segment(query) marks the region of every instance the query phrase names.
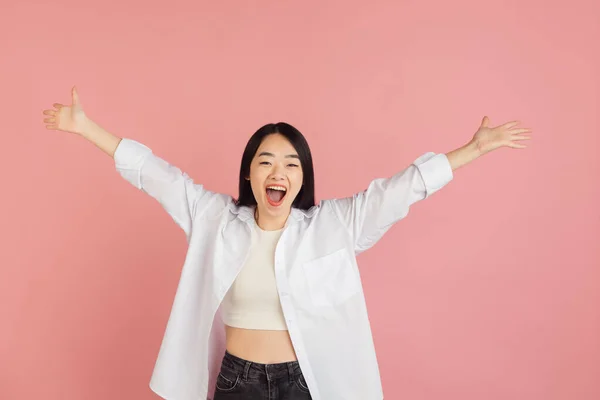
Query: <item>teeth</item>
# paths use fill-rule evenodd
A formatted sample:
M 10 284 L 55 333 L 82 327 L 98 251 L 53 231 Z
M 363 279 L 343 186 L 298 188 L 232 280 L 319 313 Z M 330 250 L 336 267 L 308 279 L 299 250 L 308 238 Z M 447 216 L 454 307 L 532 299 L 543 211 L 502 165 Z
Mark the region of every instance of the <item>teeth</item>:
M 269 189 L 281 191 L 285 192 L 286 190 L 285 188 L 276 186 L 268 186 L 267 189 Z

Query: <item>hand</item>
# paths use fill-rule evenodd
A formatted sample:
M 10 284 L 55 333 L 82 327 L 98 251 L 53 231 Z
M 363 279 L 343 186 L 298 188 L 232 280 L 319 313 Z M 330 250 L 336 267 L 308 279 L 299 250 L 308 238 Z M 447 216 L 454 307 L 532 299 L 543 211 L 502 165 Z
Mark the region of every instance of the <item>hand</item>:
M 519 141 L 532 139 L 531 137 L 523 134 L 531 133 L 531 129 L 516 127 L 519 123 L 518 121 L 514 121 L 503 124 L 493 128 L 489 126 L 489 119 L 487 116 L 483 118 L 481 125 L 471 141 L 476 147 L 481 155 L 485 154 L 491 151 L 504 146 L 512 148 L 521 149 L 528 147 L 526 145 L 517 143 Z
M 45 118 L 44 120 L 47 129 L 63 131 L 78 134 L 82 134 L 89 121 L 82 108 L 76 88 L 72 87 L 72 103 L 69 107 L 58 103 L 53 104 L 54 109 L 43 110 L 43 114 L 51 117 Z

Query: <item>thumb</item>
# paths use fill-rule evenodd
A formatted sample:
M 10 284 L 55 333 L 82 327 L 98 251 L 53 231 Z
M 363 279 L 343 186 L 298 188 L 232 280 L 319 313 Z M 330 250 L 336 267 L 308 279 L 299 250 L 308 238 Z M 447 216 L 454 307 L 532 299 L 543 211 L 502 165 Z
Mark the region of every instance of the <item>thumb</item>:
M 73 105 L 80 105 L 80 102 L 78 93 L 75 86 L 73 86 L 72 91 L 72 99 Z
M 487 127 L 489 126 L 489 122 L 490 122 L 488 117 L 486 116 L 484 116 L 482 121 L 481 123 L 481 127 Z

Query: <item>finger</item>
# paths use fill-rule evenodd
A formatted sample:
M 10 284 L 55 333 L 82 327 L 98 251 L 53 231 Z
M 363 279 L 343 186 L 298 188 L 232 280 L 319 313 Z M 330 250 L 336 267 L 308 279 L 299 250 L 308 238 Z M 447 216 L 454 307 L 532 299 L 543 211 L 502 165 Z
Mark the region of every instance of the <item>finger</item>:
M 520 135 L 513 135 L 511 138 L 511 140 L 530 140 L 531 138 L 530 136 Z
M 54 103 L 53 106 L 54 107 L 60 110 L 60 108 L 61 108 L 65 106 L 59 103 Z
M 54 124 L 56 121 L 56 119 L 54 118 L 45 118 L 43 122 L 46 123 Z
M 54 116 L 56 115 L 56 111 L 54 110 L 45 110 L 44 109 L 43 114 L 48 115 Z
M 508 131 L 512 134 L 532 133 L 532 130 L 528 128 L 523 128 L 521 129 L 513 129 Z
M 519 121 L 512 121 L 507 123 L 506 123 L 500 126 L 500 128 L 507 129 L 509 129 L 519 124 L 521 122 Z
M 57 128 L 57 126 L 55 125 L 46 125 L 46 129 L 52 130 L 56 130 Z
M 514 143 L 510 143 L 508 146 L 512 148 L 521 149 L 527 148 L 527 146 L 522 144 Z
M 489 126 L 489 122 L 490 122 L 488 117 L 486 116 L 484 116 L 481 123 L 481 127 L 487 127 Z
M 74 105 L 76 105 L 80 104 L 79 97 L 78 93 L 75 86 L 73 86 L 72 91 L 72 100 Z

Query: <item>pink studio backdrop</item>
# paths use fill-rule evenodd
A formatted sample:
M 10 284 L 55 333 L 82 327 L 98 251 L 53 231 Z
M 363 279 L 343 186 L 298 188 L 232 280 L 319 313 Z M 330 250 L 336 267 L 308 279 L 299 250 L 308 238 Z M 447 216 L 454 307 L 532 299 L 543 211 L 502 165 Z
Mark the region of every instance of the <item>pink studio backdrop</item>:
M 315 157 L 318 199 L 345 196 L 365 188 L 371 179 L 395 173 L 425 151 L 446 152 L 467 143 L 486 113 L 495 124 L 517 118 L 536 130 L 527 150 L 500 149 L 455 172 L 455 179 L 446 189 L 412 208 L 408 218 L 396 225 L 375 248 L 359 257 L 386 399 L 453 400 L 590 400 L 600 398 L 600 188 L 599 136 L 600 4 L 596 1 L 463 1 L 175 2 L 85 2 L 61 1 L 3 3 L 0 19 L 0 106 L 2 118 L 2 251 L 0 255 L 0 398 L 9 400 L 120 399 L 155 399 L 148 386 L 187 250 L 184 235 L 157 203 L 118 177 L 111 159 L 80 138 L 44 129 L 41 111 L 55 102 L 69 102 L 69 89 L 76 83 L 88 114 L 113 133 L 140 141 L 211 189 L 236 195 L 240 156 L 249 136 L 264 123 L 283 120 L 294 124 L 307 136 Z

